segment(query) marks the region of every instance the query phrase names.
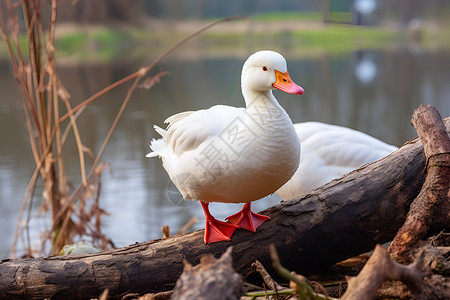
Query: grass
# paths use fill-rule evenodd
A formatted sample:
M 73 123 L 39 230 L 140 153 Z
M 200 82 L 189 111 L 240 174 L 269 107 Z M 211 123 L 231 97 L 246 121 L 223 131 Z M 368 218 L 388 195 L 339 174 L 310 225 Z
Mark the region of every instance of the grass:
M 269 47 L 275 50 L 279 47 L 283 46 L 307 56 L 325 52 L 331 55 L 336 54 L 340 54 L 358 49 L 371 48 L 371 49 L 382 48 L 390 45 L 407 42 L 408 35 L 404 33 L 390 30 L 351 26 L 338 24 L 331 24 L 319 29 L 310 29 L 287 31 L 278 31 L 267 33 L 254 33 L 249 35 L 228 33 L 207 33 L 202 39 L 207 42 L 203 46 L 235 48 L 238 45 L 244 45 L 249 44 L 256 48 L 264 48 Z
M 304 31 L 297 31 L 292 34 L 292 38 L 295 42 L 294 47 L 301 47 L 306 50 L 315 51 L 325 51 L 333 53 L 340 53 L 361 48 L 380 48 L 384 47 L 388 44 L 398 43 L 407 40 L 407 36 L 403 33 L 381 29 L 355 27 L 343 25 L 332 25 L 321 31 L 306 30 Z
M 82 45 L 86 42 L 87 38 L 86 34 L 82 32 L 70 32 L 72 33 L 68 33 L 61 37 L 56 39 L 55 44 L 56 48 L 61 50 L 59 51 L 64 52 L 70 53 L 78 49 Z
M 129 38 L 124 34 L 108 28 L 95 28 L 92 32 L 74 31 L 68 32 L 56 38 L 55 43 L 58 57 L 65 57 L 69 56 L 78 59 L 83 59 L 92 57 L 98 60 L 107 60 L 112 59 L 118 56 L 129 42 Z
M 271 47 L 288 43 L 290 47 L 299 49 L 304 52 L 323 51 L 340 53 L 358 48 L 376 48 L 383 47 L 388 43 L 393 43 L 406 40 L 407 36 L 398 32 L 382 29 L 361 28 L 342 25 L 331 24 L 319 30 L 312 29 L 264 33 L 211 32 L 207 33 L 200 38 L 202 42 L 202 48 L 209 50 L 219 49 L 236 48 L 250 42 L 255 47 Z M 147 32 L 140 29 L 132 30 L 126 34 L 108 29 L 104 29 L 88 35 L 80 33 L 71 33 L 56 40 L 60 55 L 69 55 L 76 52 L 76 58 L 81 59 L 106 60 L 116 58 L 125 51 L 128 53 L 126 57 L 146 55 L 164 48 L 175 40 L 180 38 L 183 34 L 159 32 Z M 275 45 L 267 45 L 268 41 Z
M 253 14 L 251 17 L 253 20 L 263 22 L 286 21 L 299 21 L 318 22 L 322 21 L 323 17 L 322 12 L 272 12 L 268 13 Z M 347 23 L 351 21 L 351 12 L 337 12 L 330 12 L 329 17 L 331 21 L 340 23 L 345 22 Z
M 322 21 L 322 12 L 271 12 L 269 13 L 264 13 L 254 14 L 250 17 L 256 21 L 266 22 L 281 21 L 291 20 L 300 21 Z
M 351 23 L 352 17 L 350 12 L 330 12 L 329 16 L 329 20 L 333 22 L 342 23 Z

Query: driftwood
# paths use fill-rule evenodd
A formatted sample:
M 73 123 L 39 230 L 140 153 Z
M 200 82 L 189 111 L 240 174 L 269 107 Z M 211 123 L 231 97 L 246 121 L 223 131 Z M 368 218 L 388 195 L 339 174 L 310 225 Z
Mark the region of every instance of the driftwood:
M 51 257 L 30 259 L 8 259 L 0 261 L 0 298 L 15 299 L 23 298 L 38 299 L 49 297 L 53 299 L 78 299 L 96 297 L 108 288 L 110 297 L 117 298 L 130 292 L 145 293 L 171 290 L 183 270 L 183 258 L 193 264 L 198 264 L 202 255 L 207 254 L 220 255 L 232 244 L 234 269 L 245 277 L 252 272 L 252 263 L 257 260 L 270 267 L 269 244 L 274 243 L 284 265 L 302 274 L 307 274 L 371 249 L 377 244 L 391 240 L 404 221 L 410 205 L 419 192 L 424 180 L 422 172 L 425 166 L 425 158 L 420 140 L 414 139 L 384 159 L 363 167 L 300 198 L 283 202 L 262 212 L 272 218 L 253 233 L 243 230 L 236 230 L 230 242 L 222 242 L 205 245 L 203 241 L 203 230 L 179 236 L 137 244 L 106 252 L 76 256 Z M 450 132 L 450 120 L 446 126 Z
M 405 222 L 398 232 L 389 249 L 391 255 L 399 261 L 411 261 L 411 251 L 416 248 L 419 241 L 424 238 L 431 225 L 438 223 L 443 223 L 450 227 L 450 140 L 438 112 L 435 108 L 428 106 L 422 105 L 414 111 L 411 121 L 416 130 L 423 145 L 427 161 L 425 170 L 426 174 L 426 180 L 418 196 L 412 203 Z

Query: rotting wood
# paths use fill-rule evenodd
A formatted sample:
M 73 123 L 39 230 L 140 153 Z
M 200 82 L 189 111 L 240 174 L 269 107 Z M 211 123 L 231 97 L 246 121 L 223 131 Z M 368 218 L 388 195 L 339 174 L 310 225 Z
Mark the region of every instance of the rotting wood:
M 373 249 L 376 244 L 391 240 L 405 219 L 410 203 L 418 194 L 424 180 L 422 172 L 426 164 L 422 146 L 418 139 L 414 139 L 384 159 L 362 167 L 298 199 L 283 202 L 261 212 L 272 217 L 254 233 L 237 229 L 230 242 L 222 242 L 205 245 L 203 241 L 203 230 L 175 237 L 141 243 L 106 252 L 76 256 L 51 257 L 30 259 L 7 259 L 0 262 L 0 298 L 15 299 L 42 299 L 48 297 L 55 299 L 84 299 L 100 295 L 108 287 L 110 299 L 119 298 L 128 292 L 145 293 L 171 290 L 183 269 L 183 258 L 196 265 L 204 254 L 220 255 L 232 244 L 234 269 L 245 277 L 253 271 L 251 265 L 257 258 L 272 273 L 268 247 L 271 242 L 275 245 L 283 263 L 292 270 L 305 275 L 348 258 Z M 446 129 L 450 131 L 450 118 Z
M 423 145 L 427 161 L 425 170 L 426 174 L 426 179 L 418 196 L 412 203 L 405 222 L 398 232 L 388 250 L 396 260 L 406 262 L 411 260 L 413 251 L 419 241 L 424 238 L 431 225 L 438 223 L 443 223 L 450 227 L 450 140 L 445 127 L 437 110 L 430 106 L 422 105 L 414 111 L 411 121 L 416 130 Z
M 430 268 L 434 273 L 443 275 L 444 276 L 450 276 L 450 261 L 447 260 L 439 249 L 423 241 L 418 249 L 423 250 L 424 254 L 424 265 Z

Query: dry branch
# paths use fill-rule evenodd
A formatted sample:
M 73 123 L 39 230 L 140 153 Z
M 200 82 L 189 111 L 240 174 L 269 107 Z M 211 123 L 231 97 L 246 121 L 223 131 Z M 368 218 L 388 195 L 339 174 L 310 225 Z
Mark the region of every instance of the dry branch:
M 375 297 L 385 299 L 408 299 L 427 300 L 450 299 L 450 278 L 439 275 L 429 273 L 430 258 L 432 261 L 439 255 L 435 253 L 436 249 L 428 244 L 420 246 L 415 262 L 407 266 L 397 263 L 391 258 L 386 250 L 378 244 L 374 252 L 358 276 L 348 279 L 348 288 L 341 300 L 362 299 L 375 299 Z
M 389 249 L 392 256 L 398 260 L 403 261 L 407 261 L 411 260 L 411 252 L 417 245 L 418 241 L 424 238 L 431 225 L 438 223 L 443 223 L 450 227 L 450 140 L 440 116 L 436 109 L 429 106 L 422 105 L 414 111 L 411 122 L 414 126 L 423 145 L 427 161 L 426 166 L 426 180 L 418 196 L 411 205 L 409 213 L 403 226 L 398 232 Z
M 348 288 L 341 300 L 374 299 L 377 291 L 383 282 L 388 280 L 403 281 L 411 290 L 417 294 L 420 294 L 423 289 L 423 278 L 426 274 L 420 268 L 423 263 L 423 253 L 419 254 L 414 264 L 407 266 L 396 263 L 389 257 L 388 251 L 381 246 L 377 245 L 374 252 L 357 277 L 348 279 Z
M 200 257 L 205 254 L 221 255 L 232 244 L 234 269 L 244 277 L 255 271 L 250 265 L 257 259 L 272 273 L 268 244 L 273 243 L 277 249 L 283 264 L 300 274 L 307 274 L 329 266 L 345 259 L 373 249 L 376 244 L 391 240 L 405 219 L 410 204 L 417 195 L 424 180 L 422 173 L 425 163 L 422 145 L 418 139 L 414 139 L 386 158 L 366 166 L 326 185 L 301 198 L 283 202 L 264 211 L 272 219 L 260 227 L 256 233 L 243 230 L 236 230 L 231 242 L 222 242 L 205 245 L 203 241 L 203 230 L 179 236 L 137 244 L 112 251 L 85 255 L 12 260 L 3 260 L 0 264 L 0 298 L 17 299 L 25 297 L 39 299 L 50 297 L 54 299 L 79 299 L 99 296 L 107 287 L 111 298 L 119 298 L 124 294 L 131 292 L 142 294 L 152 292 L 166 291 L 172 289 L 183 268 L 183 259 L 195 264 L 199 263 Z M 450 132 L 450 123 L 446 128 Z
M 260 274 L 268 288 L 272 290 L 277 291 L 287 290 L 288 288 L 280 286 L 275 280 L 273 280 L 269 273 L 266 270 L 262 264 L 257 259 L 252 265 L 259 274 Z

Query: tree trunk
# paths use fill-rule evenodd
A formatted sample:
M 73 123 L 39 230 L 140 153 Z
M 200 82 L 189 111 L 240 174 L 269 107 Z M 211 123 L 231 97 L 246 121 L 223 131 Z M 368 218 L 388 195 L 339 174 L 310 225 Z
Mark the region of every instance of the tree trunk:
M 231 242 L 221 242 L 204 245 L 203 240 L 204 230 L 165 239 L 152 241 L 101 253 L 84 255 L 11 260 L 3 260 L 0 264 L 0 298 L 16 299 L 24 297 L 38 299 L 49 297 L 53 299 L 75 299 L 97 297 L 108 287 L 110 297 L 118 297 L 129 292 L 143 293 L 156 292 L 172 289 L 183 268 L 183 259 L 194 265 L 199 263 L 200 257 L 205 254 L 222 255 L 229 246 L 233 246 L 234 269 L 245 277 L 253 271 L 251 265 L 257 259 L 266 266 L 271 266 L 268 246 L 273 242 L 281 258 L 281 263 L 290 269 L 302 274 L 307 274 L 366 251 L 372 250 L 377 243 L 384 243 L 392 239 L 404 221 L 411 202 L 418 194 L 424 181 L 423 170 L 425 166 L 425 158 L 420 141 L 416 138 L 386 158 L 361 168 L 327 184 L 305 196 L 291 201 L 285 201 L 262 212 L 272 218 L 254 233 L 236 229 Z M 450 118 L 446 129 L 450 132 Z

